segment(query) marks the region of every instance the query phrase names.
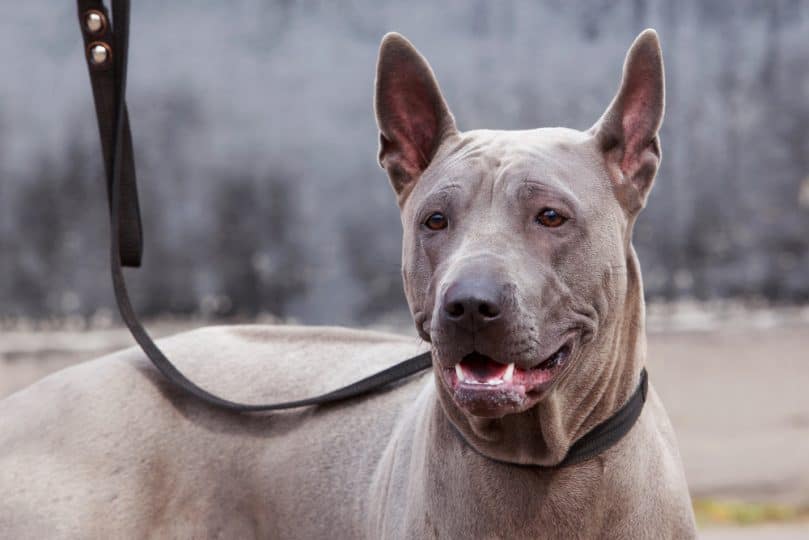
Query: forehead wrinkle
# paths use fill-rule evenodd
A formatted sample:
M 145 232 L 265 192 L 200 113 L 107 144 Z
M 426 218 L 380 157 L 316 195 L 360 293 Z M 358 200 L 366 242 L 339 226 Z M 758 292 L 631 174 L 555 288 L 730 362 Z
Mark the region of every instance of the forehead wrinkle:
M 454 192 L 463 190 L 463 185 L 453 179 L 448 183 L 439 184 L 435 186 L 425 195 L 424 200 L 429 201 L 446 198 Z
M 440 190 L 445 186 L 454 186 L 458 189 L 476 191 L 480 183 L 485 177 L 485 168 L 481 164 L 482 155 L 477 152 L 471 152 L 462 156 L 453 158 L 442 163 L 432 171 L 430 172 L 431 180 L 431 189 L 427 192 L 429 197 L 435 190 Z
M 531 189 L 535 187 L 538 191 L 558 196 L 577 207 L 581 207 L 581 201 L 569 187 L 558 181 L 552 175 L 541 180 L 537 180 L 530 177 L 523 177 L 520 182 L 516 190 L 518 198 L 524 200 L 531 198 Z
M 559 150 L 564 154 L 568 153 L 563 149 L 534 144 L 512 149 L 512 155 L 503 164 L 497 175 L 496 180 L 497 184 L 504 184 L 502 191 L 508 190 L 509 183 L 517 182 L 518 197 L 523 191 L 523 186 L 534 187 L 546 192 L 559 195 L 580 206 L 581 201 L 565 178 L 576 173 L 575 161 L 571 161 L 564 155 L 560 156 L 555 150 Z
M 449 150 L 447 158 L 440 161 L 436 169 L 436 173 L 440 173 L 460 165 L 460 167 L 466 169 L 476 160 L 484 157 L 488 145 L 488 141 L 477 141 L 473 138 L 462 138 Z

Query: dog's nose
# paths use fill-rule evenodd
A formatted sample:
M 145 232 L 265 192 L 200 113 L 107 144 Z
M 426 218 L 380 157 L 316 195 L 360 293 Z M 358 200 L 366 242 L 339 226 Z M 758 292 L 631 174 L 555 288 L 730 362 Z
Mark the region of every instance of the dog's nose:
M 502 309 L 501 304 L 502 288 L 492 281 L 475 279 L 459 281 L 449 286 L 445 293 L 443 303 L 443 314 L 445 319 L 469 331 L 479 330 L 500 318 Z

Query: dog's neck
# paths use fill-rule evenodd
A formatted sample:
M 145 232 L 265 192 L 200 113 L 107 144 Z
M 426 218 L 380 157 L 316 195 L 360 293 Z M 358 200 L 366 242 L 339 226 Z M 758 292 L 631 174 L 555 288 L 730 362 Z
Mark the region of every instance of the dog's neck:
M 458 408 L 441 384 L 437 380 L 438 397 L 444 412 L 460 434 L 476 451 L 490 458 L 511 463 L 551 466 L 562 461 L 573 443 L 594 427 L 614 414 L 629 398 L 637 387 L 641 370 L 645 363 L 646 350 L 645 317 L 642 283 L 636 255 L 630 245 L 627 261 L 626 292 L 624 297 L 611 303 L 595 336 L 578 357 L 573 359 L 575 363 L 548 397 L 526 412 L 493 419 L 469 416 Z

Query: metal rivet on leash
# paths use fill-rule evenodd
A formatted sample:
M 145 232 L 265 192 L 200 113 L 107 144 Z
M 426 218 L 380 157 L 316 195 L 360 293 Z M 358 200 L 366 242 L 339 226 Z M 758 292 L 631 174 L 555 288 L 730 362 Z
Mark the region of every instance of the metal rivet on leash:
M 109 46 L 103 43 L 95 43 L 90 45 L 89 50 L 91 63 L 95 66 L 101 66 L 106 63 L 111 55 L 111 52 Z
M 89 11 L 85 17 L 85 27 L 90 33 L 97 34 L 103 31 L 106 25 L 106 20 L 102 13 L 95 11 Z

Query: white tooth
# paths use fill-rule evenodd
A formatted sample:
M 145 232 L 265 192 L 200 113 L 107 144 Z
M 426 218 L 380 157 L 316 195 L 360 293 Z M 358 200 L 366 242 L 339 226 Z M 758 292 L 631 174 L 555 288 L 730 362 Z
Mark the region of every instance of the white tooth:
M 514 371 L 515 365 L 514 363 L 509 363 L 503 377 L 503 381 L 510 382 L 513 378 Z
M 465 379 L 463 371 L 460 365 L 461 364 L 456 364 L 455 369 L 456 374 L 459 382 L 461 382 L 465 381 Z

